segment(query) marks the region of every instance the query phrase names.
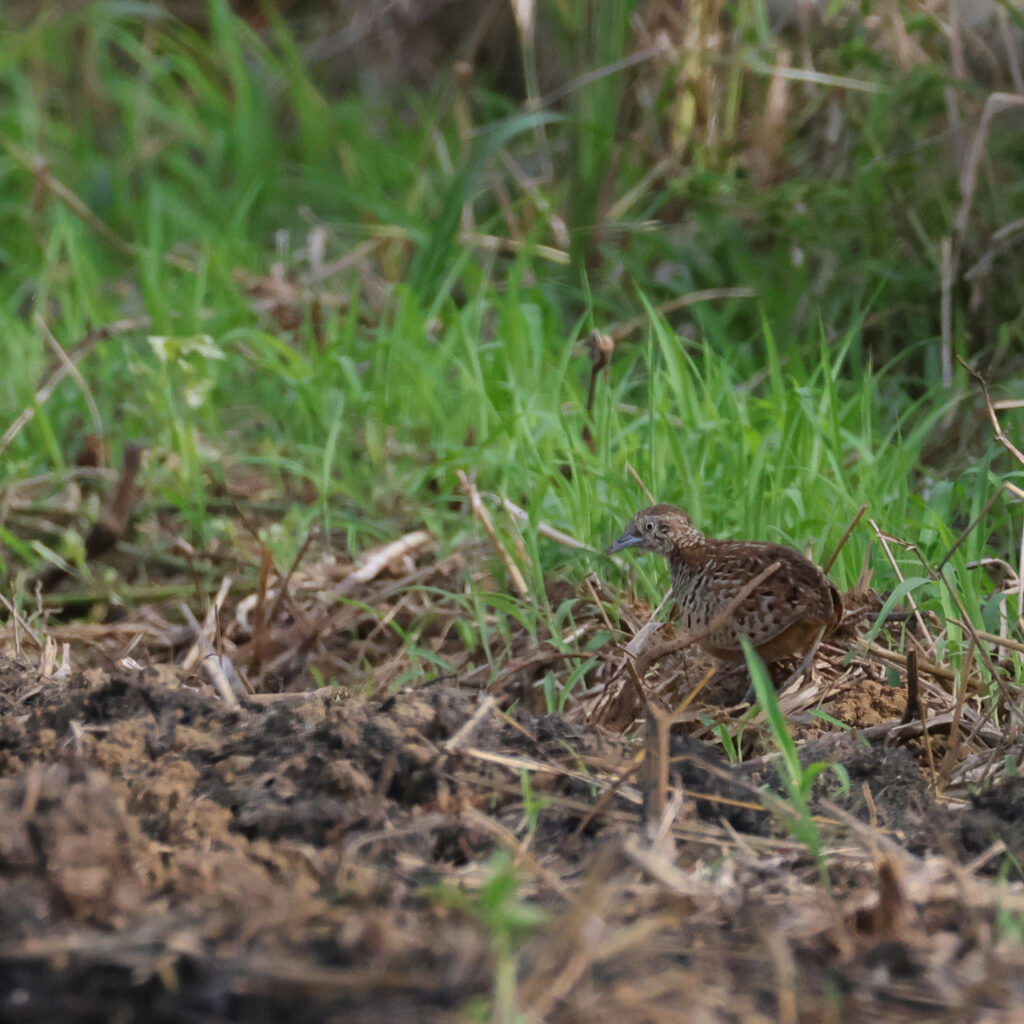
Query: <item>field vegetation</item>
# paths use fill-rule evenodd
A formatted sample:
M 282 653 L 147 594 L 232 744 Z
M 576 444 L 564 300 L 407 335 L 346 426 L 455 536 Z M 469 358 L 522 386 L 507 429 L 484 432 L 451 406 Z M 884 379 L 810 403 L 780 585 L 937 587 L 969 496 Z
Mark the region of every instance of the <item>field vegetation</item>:
M 0 971 L 39 1010 L 106 969 L 125 972 L 115 998 L 126 1014 L 170 1011 L 175 991 L 196 1019 L 259 1019 L 253 978 L 291 987 L 299 1019 L 376 1020 L 374 1006 L 441 1020 L 856 1020 L 896 1005 L 900 1020 L 926 1020 L 944 1000 L 978 1021 L 1018 1004 L 1024 837 L 1018 834 L 1024 467 L 1024 18 L 1012 3 L 769 4 L 761 0 L 375 4 L 94 2 L 10 5 L 0 18 L 0 576 L 12 722 L 0 797 L 29 821 L 30 766 L 68 761 L 40 732 L 85 723 L 84 763 L 112 773 L 110 814 L 142 844 L 223 849 L 294 887 L 281 838 L 313 852 L 296 931 L 216 930 L 200 870 L 139 882 L 151 898 L 82 908 L 71 882 L 37 928 L 0 915 Z M 654 499 L 682 505 L 709 535 L 775 540 L 811 554 L 847 596 L 848 624 L 818 652 L 812 684 L 778 693 L 761 665 L 733 686 L 690 649 L 648 659 L 643 630 L 667 587 L 664 563 L 605 554 L 633 512 Z M 88 695 L 119 680 L 208 730 L 224 760 L 264 757 L 260 735 L 327 767 L 295 785 L 315 791 L 343 756 L 364 774 L 323 799 L 391 801 L 392 810 L 321 821 L 311 803 L 247 817 L 201 772 L 180 786 L 232 809 L 221 838 L 193 823 L 172 838 L 145 815 L 153 766 L 110 765 L 109 721 Z M 73 774 L 44 777 L 40 809 L 91 801 Z M 375 861 L 378 834 L 418 835 L 419 828 L 448 838 Z M 261 715 L 303 715 L 313 699 L 318 732 L 264 733 Z M 414 772 L 383 719 L 427 735 Z M 349 714 L 363 732 L 327 753 L 313 742 Z M 965 934 L 969 921 L 979 960 L 958 959 L 934 934 Z M 402 907 L 417 939 L 370 941 L 369 915 L 388 936 Z M 196 916 L 145 934 L 153 902 Z M 717 762 L 695 780 L 668 767 L 669 753 Z M 721 785 L 717 798 L 697 829 L 688 792 Z M 0 842 L 0 879 L 14 886 L 25 866 Z M 124 945 L 89 947 L 81 930 L 125 933 Z M 751 837 L 721 806 L 760 816 Z M 201 1016 L 216 991 L 226 1017 Z M 900 742 L 898 771 L 879 742 Z M 734 991 L 752 962 L 750 999 Z M 515 747 L 516 727 L 544 748 Z

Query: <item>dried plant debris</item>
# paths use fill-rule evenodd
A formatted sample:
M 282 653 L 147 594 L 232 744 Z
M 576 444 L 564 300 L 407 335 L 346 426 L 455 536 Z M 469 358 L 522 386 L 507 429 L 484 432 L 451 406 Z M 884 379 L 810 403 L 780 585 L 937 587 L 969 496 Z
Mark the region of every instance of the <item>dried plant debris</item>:
M 0 643 L 25 660 L 0 659 L 0 1019 L 250 1020 L 511 1019 L 558 1021 L 933 1020 L 948 1009 L 957 1019 L 1006 1020 L 1021 998 L 1024 835 L 1015 767 L 1021 759 L 1011 678 L 1014 640 L 978 633 L 956 672 L 943 655 L 947 624 L 915 607 L 890 610 L 866 580 L 842 598 L 848 614 L 806 665 L 781 660 L 771 672 L 794 751 L 786 757 L 764 709 L 752 703 L 746 666 L 724 666 L 686 642 L 655 610 L 595 578 L 546 581 L 539 596 L 508 525 L 529 515 L 509 502 L 489 508 L 468 475 L 462 487 L 481 527 L 476 539 L 449 546 L 418 525 L 353 558 L 340 538 L 309 536 L 279 565 L 250 502 L 231 554 L 171 543 L 172 521 L 138 522 L 134 547 L 124 528 L 134 508 L 133 469 L 128 461 L 105 506 L 123 508 L 113 546 L 135 560 L 118 587 L 119 615 L 96 615 L 109 592 L 71 594 L 93 622 L 56 621 L 70 576 L 28 608 L 8 607 Z M 582 542 L 538 523 L 546 538 L 576 551 Z M 35 495 L 11 494 L 20 514 L 34 515 Z M 466 594 L 501 596 L 470 614 Z
M 668 733 L 666 772 L 669 800 L 663 835 L 650 837 L 642 826 L 643 773 L 637 770 L 638 747 L 563 716 L 539 716 L 445 681 L 376 700 L 324 691 L 268 702 L 246 697 L 230 709 L 196 680 L 148 670 L 46 677 L 6 658 L 0 664 L 0 979 L 4 1020 L 72 1019 L 81 1008 L 99 1006 L 120 1019 L 262 1020 L 282 1012 L 297 1020 L 460 1019 L 460 1008 L 491 993 L 504 942 L 480 901 L 504 854 L 515 866 L 516 898 L 543 912 L 548 922 L 518 950 L 519 1007 L 533 1019 L 619 1021 L 677 1018 L 683 1004 L 690 1020 L 839 1019 L 930 1020 L 942 1005 L 997 1015 L 1021 998 L 1024 953 L 1000 937 L 1024 909 L 1021 887 L 996 880 L 1004 853 L 1024 858 L 1019 789 L 1008 777 L 967 806 L 936 805 L 918 758 L 846 738 L 806 746 L 806 758 L 845 765 L 849 788 L 826 772 L 816 783 L 813 805 L 824 837 L 830 888 L 822 887 L 818 868 L 764 802 L 761 787 L 778 787 L 777 766 L 770 757 L 736 768 L 707 743 Z

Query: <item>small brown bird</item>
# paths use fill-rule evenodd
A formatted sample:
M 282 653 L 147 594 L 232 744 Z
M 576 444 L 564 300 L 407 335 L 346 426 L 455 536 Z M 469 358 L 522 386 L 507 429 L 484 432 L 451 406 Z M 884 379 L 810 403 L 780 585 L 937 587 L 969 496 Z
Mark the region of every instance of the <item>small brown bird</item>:
M 780 567 L 756 586 L 721 624 L 695 642 L 718 659 L 739 661 L 744 658 L 740 637 L 745 635 L 765 662 L 772 662 L 807 649 L 812 642 L 833 632 L 843 616 L 841 595 L 821 569 L 792 549 L 774 543 L 710 539 L 700 532 L 683 510 L 660 503 L 640 511 L 609 550 L 613 552 L 632 547 L 665 555 L 671 564 L 672 592 L 686 629 L 698 636 L 723 614 L 745 586 L 776 561 Z

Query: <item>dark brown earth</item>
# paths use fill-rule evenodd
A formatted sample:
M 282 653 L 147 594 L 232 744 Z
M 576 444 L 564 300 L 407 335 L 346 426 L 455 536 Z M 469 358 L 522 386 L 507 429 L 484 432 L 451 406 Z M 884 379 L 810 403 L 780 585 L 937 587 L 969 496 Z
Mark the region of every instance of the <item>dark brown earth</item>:
M 248 702 L 236 710 L 167 672 L 86 673 L 58 680 L 4 657 L 0 671 L 0 1019 L 7 1021 L 435 1021 L 487 1019 L 501 1002 L 499 979 L 512 965 L 523 1019 L 567 1021 L 718 1020 L 1001 1020 L 1024 1000 L 1024 956 L 1013 940 L 1024 914 L 1024 897 L 994 878 L 1008 862 L 1024 859 L 1020 783 L 1009 778 L 964 806 L 935 805 L 919 751 L 830 735 L 805 747 L 804 760 L 843 764 L 851 784 L 844 793 L 834 771 L 818 776 L 813 796 L 828 854 L 829 889 L 802 844 L 761 804 L 760 786 L 778 784 L 777 763 L 769 757 L 735 770 L 699 740 L 674 736 L 672 776 L 688 794 L 666 844 L 653 842 L 639 811 L 643 783 L 635 774 L 608 796 L 609 785 L 629 768 L 637 747 L 567 718 L 482 707 L 480 691 L 437 683 L 378 702 L 332 690 Z

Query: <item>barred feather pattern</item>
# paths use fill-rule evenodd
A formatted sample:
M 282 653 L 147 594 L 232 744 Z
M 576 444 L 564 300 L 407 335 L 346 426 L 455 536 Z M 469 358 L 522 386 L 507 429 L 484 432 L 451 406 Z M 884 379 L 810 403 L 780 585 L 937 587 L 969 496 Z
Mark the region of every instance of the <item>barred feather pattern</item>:
M 686 632 L 699 634 L 724 613 L 746 585 L 776 561 L 780 567 L 746 596 L 723 624 L 696 642 L 719 659 L 743 660 L 741 636 L 746 636 L 766 661 L 775 661 L 805 649 L 819 636 L 828 636 L 840 623 L 843 611 L 840 593 L 820 569 L 797 551 L 769 542 L 708 539 L 683 511 L 668 505 L 657 505 L 640 512 L 612 548 L 635 547 L 664 555 L 670 563 L 673 596 Z

